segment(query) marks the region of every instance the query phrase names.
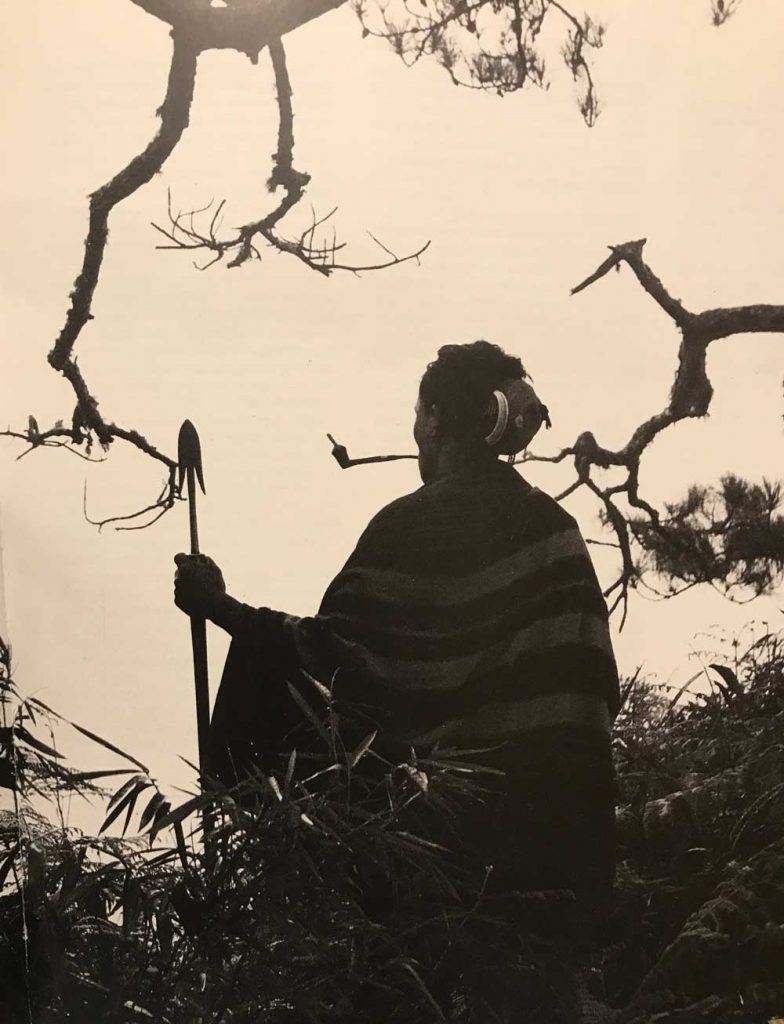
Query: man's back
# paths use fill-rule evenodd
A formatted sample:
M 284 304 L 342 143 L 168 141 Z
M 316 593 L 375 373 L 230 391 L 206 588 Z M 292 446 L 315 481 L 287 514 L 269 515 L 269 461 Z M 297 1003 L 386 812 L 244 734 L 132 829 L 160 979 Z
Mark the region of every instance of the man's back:
M 371 522 L 346 565 L 325 594 L 318 617 L 331 641 L 332 655 L 344 676 L 343 692 L 375 710 L 386 733 L 423 752 L 438 748 L 483 749 L 471 758 L 505 774 L 487 778 L 492 793 L 485 805 L 462 814 L 461 831 L 472 836 L 484 857 L 494 860 L 498 884 L 529 888 L 576 888 L 589 900 L 606 898 L 613 873 L 613 788 L 609 732 L 618 704 L 618 679 L 607 627 L 607 612 L 587 550 L 572 517 L 543 492 L 529 486 L 509 464 L 494 462 L 446 476 L 388 505 Z
M 466 741 L 508 741 L 518 734 L 564 722 L 607 733 L 610 717 L 617 709 L 617 676 L 608 633 L 606 608 L 587 551 L 573 519 L 548 496 L 527 484 L 509 464 L 495 462 L 447 476 L 387 506 L 372 520 L 344 568 L 326 592 L 318 616 L 334 643 L 334 662 L 364 677 L 369 703 L 399 707 L 396 726 L 411 742 L 453 744 Z

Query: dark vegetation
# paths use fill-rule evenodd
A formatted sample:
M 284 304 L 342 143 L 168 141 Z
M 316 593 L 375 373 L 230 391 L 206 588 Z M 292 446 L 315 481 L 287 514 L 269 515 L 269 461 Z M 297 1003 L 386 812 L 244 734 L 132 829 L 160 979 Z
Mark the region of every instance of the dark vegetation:
M 173 807 L 139 762 L 103 773 L 79 772 L 62 764 L 47 726 L 57 718 L 37 700 L 21 698 L 11 679 L 9 651 L 2 649 L 4 716 L 0 781 L 15 805 L 0 818 L 0 970 L 8 1019 L 15 1021 L 321 1022 L 556 1021 L 571 951 L 559 933 L 568 893 L 527 893 L 497 901 L 485 887 L 485 872 L 460 855 L 457 838 L 448 851 L 433 841 L 464 800 L 481 798 L 482 773 L 457 752 L 394 764 L 378 753 L 375 734 L 343 746 L 344 727 L 324 687 L 313 681 L 302 705 L 304 722 L 320 736 L 322 753 L 308 758 L 292 753 L 274 773 L 259 775 L 231 793 L 217 788 Z M 691 679 L 703 692 L 671 691 L 637 677 L 628 681 L 615 735 L 619 790 L 619 869 L 614 917 L 580 984 L 586 1019 L 679 1024 L 695 1021 L 765 1022 L 784 1009 L 784 638 L 765 631 Z M 111 772 L 126 774 L 111 798 L 101 835 L 89 837 L 69 828 L 61 813 L 65 797 L 74 791 L 95 793 Z M 602 1017 L 605 1005 L 619 1013 Z

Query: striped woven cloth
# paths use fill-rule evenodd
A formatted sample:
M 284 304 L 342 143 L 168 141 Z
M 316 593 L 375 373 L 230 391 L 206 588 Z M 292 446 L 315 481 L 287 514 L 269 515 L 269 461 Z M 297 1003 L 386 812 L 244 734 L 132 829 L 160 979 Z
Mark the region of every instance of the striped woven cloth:
M 389 708 L 395 729 L 414 743 L 469 744 L 502 742 L 532 731 L 564 724 L 607 734 L 618 705 L 618 679 L 608 631 L 606 607 L 584 542 L 574 521 L 552 498 L 532 487 L 508 464 L 496 461 L 449 475 L 387 506 L 372 520 L 345 567 L 325 593 L 318 618 L 331 643 L 333 660 L 363 680 L 368 705 Z
M 334 679 L 335 696 L 363 709 L 381 728 L 380 740 L 388 756 L 449 748 L 475 751 L 471 759 L 501 772 L 485 784 L 490 797 L 459 818 L 460 833 L 486 863 L 494 863 L 494 877 L 501 888 L 572 889 L 588 909 L 588 917 L 598 920 L 609 894 L 614 870 L 613 791 L 610 726 L 619 704 L 618 678 L 609 636 L 606 607 L 584 542 L 574 521 L 552 498 L 528 484 L 510 464 L 495 461 L 448 475 L 388 505 L 369 524 L 345 566 L 326 591 L 317 616 L 299 618 L 265 608 L 242 607 L 232 627 L 233 638 L 213 716 L 212 771 L 228 784 L 243 776 L 250 762 L 274 763 L 294 740 L 285 736 L 303 720 L 284 682 L 297 680 L 300 668 L 325 683 Z
M 415 746 L 470 746 L 510 742 L 560 725 L 607 736 L 618 705 L 618 679 L 609 636 L 606 608 L 587 549 L 573 518 L 550 497 L 528 484 L 509 463 L 493 461 L 450 474 L 386 506 L 368 525 L 349 560 L 327 590 L 317 616 L 298 618 L 264 608 L 247 610 L 233 631 L 235 650 L 228 660 L 222 691 L 230 689 L 237 665 L 260 660 L 270 669 L 289 678 L 300 666 L 316 677 L 329 680 L 337 668 L 336 689 L 374 711 L 388 732 Z M 223 719 L 220 695 L 215 713 Z

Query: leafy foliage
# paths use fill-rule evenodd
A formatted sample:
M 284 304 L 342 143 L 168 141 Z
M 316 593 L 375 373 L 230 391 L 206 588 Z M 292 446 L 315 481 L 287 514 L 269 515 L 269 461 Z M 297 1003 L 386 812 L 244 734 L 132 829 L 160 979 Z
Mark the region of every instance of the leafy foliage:
M 202 1022 L 471 1022 L 520 1019 L 552 1023 L 570 1018 L 569 1000 L 580 1002 L 584 1020 L 614 1020 L 619 1024 L 707 1021 L 764 1022 L 784 1008 L 780 968 L 784 946 L 784 638 L 766 633 L 699 674 L 708 691 L 689 695 L 697 677 L 675 694 L 637 677 L 628 682 L 615 736 L 620 803 L 617 904 L 602 947 L 579 986 L 574 986 L 574 953 L 559 930 L 570 902 L 564 893 L 493 894 L 484 872 L 461 854 L 454 827 L 462 801 L 482 798 L 483 774 L 467 753 L 395 762 L 373 732 L 352 733 L 321 684 L 300 693 L 304 720 L 316 743 L 230 791 L 216 784 L 173 807 L 152 778 L 135 764 L 109 800 L 102 835 L 90 837 L 46 823 L 33 804 L 41 798 L 23 787 L 24 770 L 15 769 L 15 811 L 0 817 L 0 973 L 12 981 L 4 995 L 14 1020 L 53 1022 L 72 1020 Z M 45 758 L 62 771 L 58 758 L 26 742 L 39 784 Z M 2 692 L 8 712 L 14 693 L 6 650 Z M 111 838 L 133 826 L 147 837 Z
M 618 882 L 617 946 L 607 960 L 605 979 L 618 1003 L 626 1003 L 623 1021 L 764 1021 L 784 1007 L 780 967 L 784 934 L 784 764 L 781 726 L 784 719 L 784 637 L 765 633 L 752 641 L 744 651 L 736 639 L 729 659 L 709 666 L 688 683 L 707 682 L 710 690 L 685 701 L 681 690 L 672 695 L 636 679 L 616 728 L 616 763 L 621 791 L 619 818 L 620 866 Z

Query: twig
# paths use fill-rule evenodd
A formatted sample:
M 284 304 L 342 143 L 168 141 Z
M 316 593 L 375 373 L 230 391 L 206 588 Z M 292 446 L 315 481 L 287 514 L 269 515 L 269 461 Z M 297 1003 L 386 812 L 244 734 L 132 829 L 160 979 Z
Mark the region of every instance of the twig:
M 85 481 L 83 496 L 83 514 L 86 521 L 92 525 L 97 527 L 100 533 L 105 525 L 130 523 L 134 525 L 115 525 L 115 531 L 127 531 L 144 529 L 148 528 L 158 521 L 163 515 L 173 507 L 178 495 L 176 484 L 176 476 L 177 468 L 175 464 L 171 467 L 168 479 L 156 501 L 137 511 L 127 514 L 111 516 L 101 520 L 95 520 L 90 517 L 87 511 L 87 485 Z M 155 513 L 152 518 L 142 524 L 134 521 L 151 513 Z

